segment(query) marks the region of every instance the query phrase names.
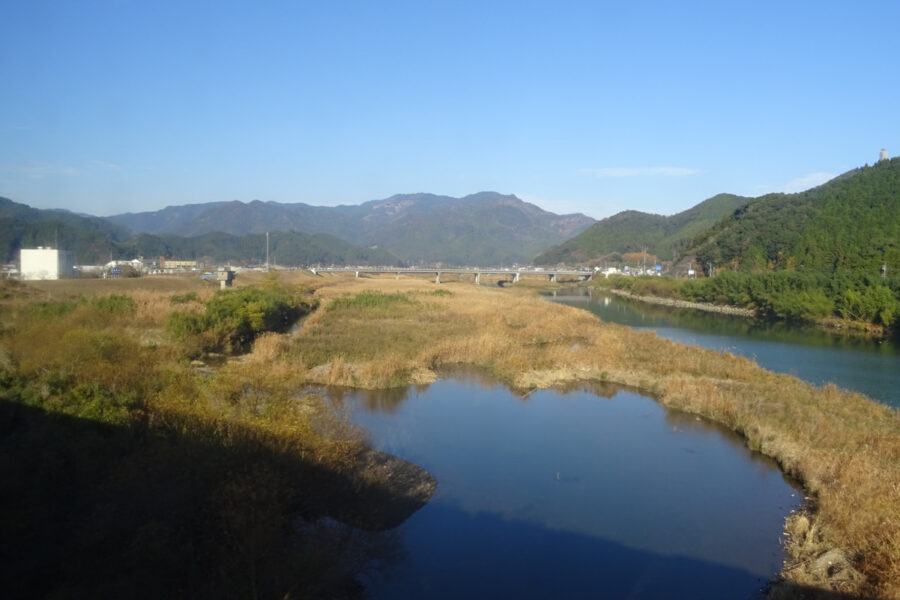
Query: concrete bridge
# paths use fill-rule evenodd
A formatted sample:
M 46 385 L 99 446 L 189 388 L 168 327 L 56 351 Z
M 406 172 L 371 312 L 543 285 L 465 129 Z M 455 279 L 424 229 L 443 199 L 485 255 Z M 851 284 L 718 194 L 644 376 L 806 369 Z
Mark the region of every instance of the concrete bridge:
M 371 267 L 325 267 L 309 269 L 313 274 L 354 272 L 357 278 L 362 274 L 395 274 L 399 280 L 401 274 L 429 275 L 434 274 L 436 283 L 441 283 L 441 274 L 455 274 L 460 276 L 471 275 L 474 279 L 474 283 L 479 284 L 482 275 L 512 276 L 512 282 L 518 282 L 522 276 L 541 276 L 548 277 L 550 282 L 556 282 L 559 276 L 573 276 L 591 281 L 594 271 L 572 269 L 538 268 L 527 269 L 517 268 L 513 269 L 476 267 L 470 268 L 439 268 L 435 267 L 425 268 Z

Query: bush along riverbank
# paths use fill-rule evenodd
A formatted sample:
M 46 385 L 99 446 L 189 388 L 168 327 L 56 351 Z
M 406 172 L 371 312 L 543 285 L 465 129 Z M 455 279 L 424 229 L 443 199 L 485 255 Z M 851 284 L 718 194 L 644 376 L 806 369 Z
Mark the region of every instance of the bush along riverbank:
M 301 392 L 303 379 L 269 359 L 273 340 L 297 318 L 310 313 L 316 304 L 307 292 L 269 280 L 254 286 L 216 293 L 199 282 L 165 280 L 162 292 L 149 277 L 140 288 L 98 282 L 103 294 L 91 297 L 73 296 L 67 281 L 41 289 L 5 281 L 0 294 L 0 495 L 0 575 L 5 597 L 348 598 L 363 596 L 358 576 L 391 563 L 401 550 L 392 528 L 426 502 L 436 488 L 433 477 L 413 464 L 370 449 L 363 436 L 319 395 Z M 195 367 L 210 349 L 242 358 L 214 370 Z
M 423 281 L 383 279 L 334 279 L 322 281 L 316 295 L 324 304 L 282 350 L 279 360 L 304 368 L 308 381 L 373 388 L 434 380 L 436 370 L 462 365 L 479 367 L 520 392 L 577 382 L 604 381 L 634 387 L 672 408 L 708 417 L 742 434 L 750 447 L 775 458 L 786 473 L 802 482 L 810 499 L 803 513 L 790 516 L 786 524 L 788 561 L 782 573 L 784 581 L 771 589 L 772 597 L 795 597 L 799 589 L 808 597 L 834 598 L 834 591 L 860 597 L 899 598 L 900 590 L 900 414 L 858 395 L 829 386 L 817 388 L 786 375 L 773 374 L 742 358 L 683 345 L 602 321 L 579 309 L 547 303 L 527 291 L 489 289 L 468 284 L 435 285 Z
M 737 309 L 730 313 L 775 320 L 811 321 L 825 328 L 878 336 L 896 335 L 900 318 L 900 277 L 885 278 L 851 273 L 817 274 L 788 271 L 759 273 L 724 272 L 716 276 L 698 279 L 676 279 L 661 277 L 632 277 L 616 276 L 605 279 L 595 279 L 593 286 L 627 293 L 638 300 L 660 303 L 668 301 L 693 303 L 689 307 L 720 312 Z

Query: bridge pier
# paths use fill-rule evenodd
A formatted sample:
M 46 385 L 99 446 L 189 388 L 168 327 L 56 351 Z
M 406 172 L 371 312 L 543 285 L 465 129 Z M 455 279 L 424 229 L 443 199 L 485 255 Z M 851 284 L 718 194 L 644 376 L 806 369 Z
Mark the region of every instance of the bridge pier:
M 355 271 L 355 278 L 359 278 L 359 271 L 357 271 L 359 270 Z
M 474 281 L 476 285 L 479 285 L 480 283 L 480 272 L 476 272 Z
M 436 284 L 440 284 L 440 277 L 441 273 L 438 271 L 436 274 L 435 282 Z
M 400 278 L 400 274 L 399 270 L 396 274 L 396 279 L 399 280 Z
M 518 271 L 516 271 L 513 281 L 515 283 L 519 282 L 520 280 L 520 272 Z
M 556 283 L 557 279 L 556 278 L 556 273 L 551 273 L 549 277 L 551 283 Z

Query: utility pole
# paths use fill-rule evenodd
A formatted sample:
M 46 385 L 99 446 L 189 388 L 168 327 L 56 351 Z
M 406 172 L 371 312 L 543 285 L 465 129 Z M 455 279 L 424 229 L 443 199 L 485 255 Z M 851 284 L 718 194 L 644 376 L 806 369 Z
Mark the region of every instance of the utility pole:
M 266 232 L 266 272 L 269 272 L 269 232 Z

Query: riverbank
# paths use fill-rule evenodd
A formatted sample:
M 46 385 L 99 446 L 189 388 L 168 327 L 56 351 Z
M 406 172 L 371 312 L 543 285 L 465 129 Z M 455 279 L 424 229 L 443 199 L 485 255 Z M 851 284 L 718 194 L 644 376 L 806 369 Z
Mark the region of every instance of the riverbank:
M 603 287 L 604 291 L 615 295 L 650 304 L 690 309 L 749 318 L 756 318 L 758 315 L 756 310 L 736 306 L 699 302 L 693 302 L 672 298 L 638 294 L 625 290 L 608 287 Z M 881 339 L 885 338 L 886 332 L 883 326 L 868 322 L 828 317 L 811 321 L 810 323 L 822 330 L 834 333 L 862 338 Z
M 670 306 L 678 308 L 685 308 L 715 313 L 755 318 L 756 314 L 755 310 L 733 306 L 721 305 L 709 303 L 691 302 L 672 298 L 668 298 L 646 295 L 638 295 L 626 290 L 621 290 L 613 288 L 605 290 L 614 295 L 628 298 L 647 303 L 666 306 Z
M 323 278 L 312 283 L 323 306 L 285 346 L 279 359 L 304 368 L 308 379 L 317 383 L 375 388 L 433 381 L 436 369 L 467 365 L 482 369 L 524 394 L 530 390 L 591 381 L 603 381 L 634 387 L 672 408 L 701 415 L 721 423 L 744 436 L 749 446 L 776 459 L 786 473 L 802 481 L 810 500 L 805 514 L 792 516 L 785 525 L 790 559 L 783 572 L 785 586 L 773 588 L 772 597 L 806 588 L 883 598 L 900 598 L 900 520 L 894 508 L 900 504 L 900 420 L 897 413 L 860 396 L 830 386 L 816 388 L 789 376 L 768 372 L 746 359 L 669 342 L 655 335 L 605 323 L 578 309 L 546 303 L 527 290 L 483 288 L 466 284 L 435 285 L 421 280 Z M 837 556 L 847 557 L 843 564 L 835 562 Z M 822 570 L 823 561 L 834 563 Z
M 316 306 L 301 288 L 286 289 L 270 278 L 214 301 L 216 288 L 196 277 L 145 278 L 138 280 L 50 281 L 32 285 L 0 283 L 0 476 L 5 486 L 0 498 L 0 583 L 7 598 L 64 597 L 243 598 L 254 597 L 363 598 L 362 574 L 380 571 L 399 553 L 399 543 L 391 530 L 431 499 L 437 483 L 423 468 L 370 448 L 361 429 L 353 426 L 320 394 L 305 391 L 294 370 L 267 361 L 266 350 L 281 334 L 268 333 L 256 338 L 253 353 L 235 358 L 259 331 L 289 329 L 282 315 L 294 318 Z M 191 331 L 170 328 L 175 312 Z

